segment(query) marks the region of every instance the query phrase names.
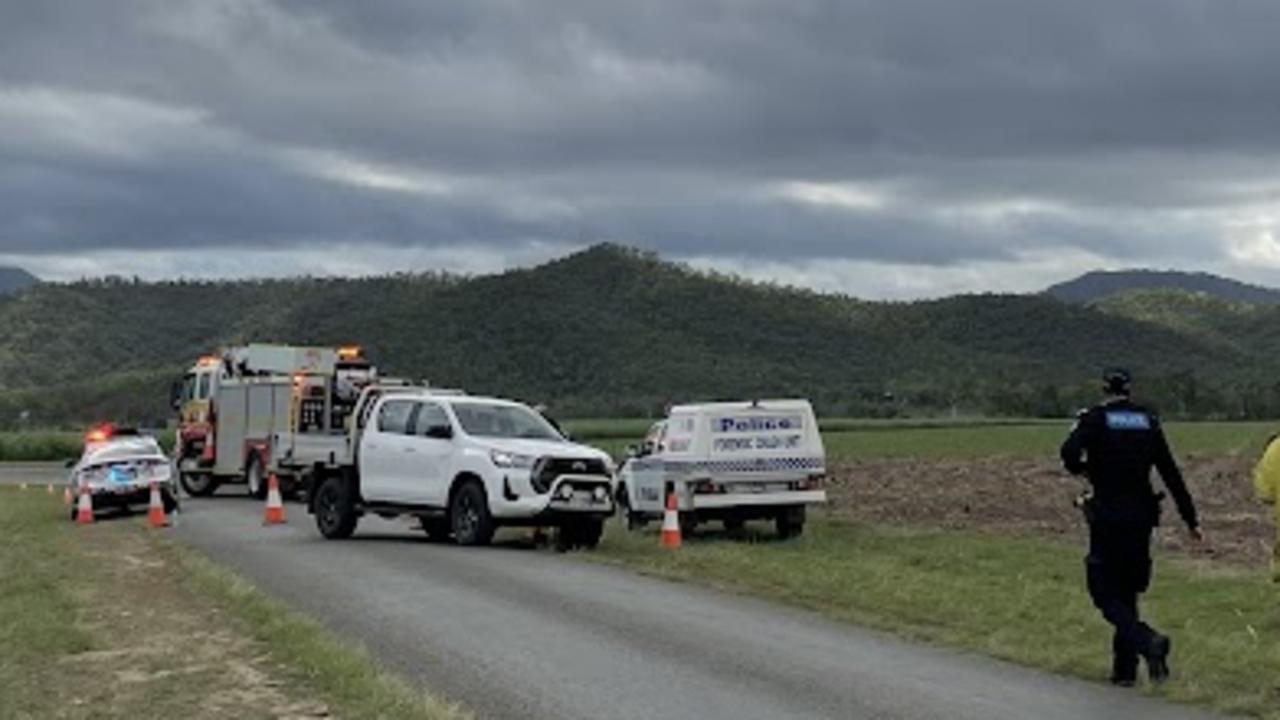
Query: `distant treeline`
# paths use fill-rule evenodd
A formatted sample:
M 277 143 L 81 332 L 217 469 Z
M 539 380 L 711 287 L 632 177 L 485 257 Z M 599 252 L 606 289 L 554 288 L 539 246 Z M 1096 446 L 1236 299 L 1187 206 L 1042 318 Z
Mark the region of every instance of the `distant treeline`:
M 1122 363 L 1137 373 L 1140 394 L 1168 415 L 1183 418 L 1252 419 L 1280 417 L 1280 308 L 1224 302 L 1189 293 L 1141 292 L 1080 306 L 1041 296 L 983 295 L 913 303 L 873 303 L 697 272 L 627 248 L 606 244 L 544 266 L 475 278 L 423 273 L 353 279 L 307 278 L 268 281 L 147 283 L 122 279 L 36 286 L 0 301 L 0 428 L 70 426 L 105 418 L 150 423 L 169 418 L 168 386 L 193 359 L 220 346 L 250 341 L 327 344 L 362 343 L 386 373 L 549 404 L 562 417 L 655 417 L 671 402 L 786 396 L 809 396 L 827 416 L 881 418 L 962 415 L 1065 417 L 1096 399 L 1101 368 Z

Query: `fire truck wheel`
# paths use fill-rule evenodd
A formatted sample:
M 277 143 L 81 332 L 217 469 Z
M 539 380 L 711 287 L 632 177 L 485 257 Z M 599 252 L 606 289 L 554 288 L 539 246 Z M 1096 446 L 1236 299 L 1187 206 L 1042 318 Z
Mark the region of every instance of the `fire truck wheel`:
M 201 473 L 182 473 L 180 476 L 180 483 L 185 491 L 191 496 L 196 497 L 203 497 L 212 495 L 218 489 L 219 483 L 212 475 Z
M 326 479 L 317 491 L 315 499 L 315 514 L 318 531 L 327 539 L 345 539 L 350 537 L 355 530 L 358 520 L 350 483 L 339 475 Z
M 246 467 L 245 476 L 249 495 L 253 498 L 261 500 L 266 498 L 268 489 L 264 471 L 260 460 L 255 453 L 250 459 Z

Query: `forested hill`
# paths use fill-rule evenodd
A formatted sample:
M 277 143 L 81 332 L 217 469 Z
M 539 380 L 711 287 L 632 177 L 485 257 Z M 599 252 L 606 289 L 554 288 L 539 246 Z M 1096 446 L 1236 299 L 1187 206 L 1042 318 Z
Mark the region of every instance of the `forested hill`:
M 539 267 L 468 279 L 430 274 L 348 279 L 149 283 L 106 281 L 40 285 L 0 303 L 0 425 L 11 425 L 25 409 L 32 424 L 76 422 L 102 417 L 142 420 L 164 418 L 168 384 L 194 357 L 225 344 L 253 341 L 329 344 L 360 342 L 388 373 L 547 403 L 563 415 L 652 415 L 669 401 L 783 395 L 811 396 L 827 414 L 886 415 L 951 411 L 1062 416 L 1094 397 L 1099 368 L 1116 362 L 1134 367 L 1146 392 L 1171 414 L 1268 415 L 1280 413 L 1276 366 L 1280 344 L 1280 309 L 1254 307 L 1216 334 L 1182 326 L 1140 304 L 1086 307 L 1043 296 L 968 296 L 918 303 L 872 303 L 705 274 L 628 249 L 605 244 Z
M 1257 304 L 1280 304 L 1280 290 L 1250 284 L 1206 273 L 1191 273 L 1174 271 L 1126 270 L 1091 272 L 1073 280 L 1052 286 L 1045 291 L 1048 295 L 1069 302 L 1087 303 L 1101 301 L 1109 297 L 1134 291 L 1159 290 L 1176 290 L 1207 295 L 1227 301 Z
M 39 279 L 23 269 L 14 267 L 0 266 L 0 295 L 19 291 L 38 283 Z

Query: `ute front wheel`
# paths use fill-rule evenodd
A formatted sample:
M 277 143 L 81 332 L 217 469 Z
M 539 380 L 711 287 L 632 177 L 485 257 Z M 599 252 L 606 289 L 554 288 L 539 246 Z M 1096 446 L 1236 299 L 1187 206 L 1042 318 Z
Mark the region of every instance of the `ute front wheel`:
M 333 540 L 349 538 L 355 531 L 358 521 L 352 489 L 349 483 L 343 477 L 331 477 L 322 484 L 317 492 L 315 500 L 315 515 L 318 529 L 324 538 Z
M 489 510 L 485 488 L 475 480 L 464 483 L 456 492 L 451 502 L 450 513 L 450 520 L 455 542 L 462 546 L 482 546 L 490 543 L 496 530 Z

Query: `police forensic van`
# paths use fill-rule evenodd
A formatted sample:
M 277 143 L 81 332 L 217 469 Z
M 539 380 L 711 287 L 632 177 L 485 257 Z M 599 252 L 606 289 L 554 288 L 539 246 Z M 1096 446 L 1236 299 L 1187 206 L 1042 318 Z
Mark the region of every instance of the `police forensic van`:
M 651 427 L 643 445 L 632 449 L 631 456 L 619 470 L 619 503 L 632 528 L 663 515 L 667 494 L 674 494 L 683 530 L 690 531 L 700 522 L 721 521 L 728 530 L 740 529 L 747 520 L 766 519 L 774 521 L 781 537 L 793 537 L 802 533 L 808 505 L 825 503 L 825 450 L 813 410 L 808 400 L 793 399 L 682 405 L 671 408 L 667 418 Z

